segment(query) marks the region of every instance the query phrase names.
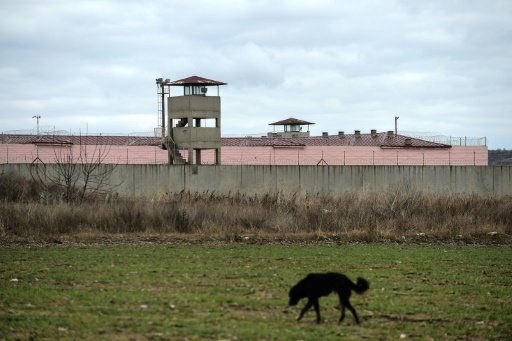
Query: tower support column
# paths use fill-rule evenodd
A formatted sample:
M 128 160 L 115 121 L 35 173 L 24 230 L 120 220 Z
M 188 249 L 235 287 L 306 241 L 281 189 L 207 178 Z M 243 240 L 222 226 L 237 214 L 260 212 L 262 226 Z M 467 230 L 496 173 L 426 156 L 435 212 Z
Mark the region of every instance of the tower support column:
M 194 163 L 193 156 L 194 156 L 193 153 L 193 148 L 188 148 L 188 164 L 192 164 Z
M 195 163 L 199 165 L 201 164 L 201 149 L 195 149 L 196 154 Z
M 219 148 L 215 149 L 215 163 L 216 165 L 220 165 L 221 163 L 221 150 L 222 149 Z

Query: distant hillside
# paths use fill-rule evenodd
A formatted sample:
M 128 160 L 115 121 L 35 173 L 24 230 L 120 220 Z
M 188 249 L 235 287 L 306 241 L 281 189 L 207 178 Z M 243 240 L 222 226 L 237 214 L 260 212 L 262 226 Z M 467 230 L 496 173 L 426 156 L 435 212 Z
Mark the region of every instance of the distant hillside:
M 489 165 L 512 165 L 512 150 L 499 149 L 497 150 L 489 150 L 488 153 L 488 157 Z

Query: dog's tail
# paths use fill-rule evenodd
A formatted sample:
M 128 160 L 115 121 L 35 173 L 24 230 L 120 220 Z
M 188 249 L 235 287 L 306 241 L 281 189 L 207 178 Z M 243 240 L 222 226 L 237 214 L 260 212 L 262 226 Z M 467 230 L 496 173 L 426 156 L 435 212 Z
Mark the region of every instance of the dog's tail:
M 363 293 L 369 289 L 369 282 L 363 278 L 359 277 L 358 276 L 356 284 L 353 284 L 352 289 L 354 291 L 358 294 L 362 294 Z

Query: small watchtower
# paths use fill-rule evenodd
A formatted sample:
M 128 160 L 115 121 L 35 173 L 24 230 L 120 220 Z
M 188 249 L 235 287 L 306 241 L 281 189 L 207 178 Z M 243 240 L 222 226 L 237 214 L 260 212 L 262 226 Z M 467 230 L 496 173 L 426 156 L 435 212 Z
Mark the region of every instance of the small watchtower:
M 215 164 L 220 164 L 221 136 L 221 103 L 219 93 L 219 85 L 226 85 L 226 83 L 196 76 L 192 76 L 184 79 L 178 80 L 168 83 L 171 87 L 183 87 L 182 95 L 172 96 L 168 97 L 168 108 L 169 130 L 168 140 L 169 162 L 173 164 L 185 163 L 179 151 L 184 149 L 188 150 L 188 164 L 201 164 L 201 150 L 215 150 Z M 210 95 L 209 91 L 211 87 L 216 87 L 216 94 Z
M 295 118 L 290 118 L 283 120 L 268 124 L 274 126 L 274 131 L 267 134 L 268 137 L 310 137 L 309 126 L 315 124 L 315 123 L 297 119 Z M 283 131 L 276 131 L 276 126 L 283 126 Z M 303 126 L 307 126 L 306 130 Z

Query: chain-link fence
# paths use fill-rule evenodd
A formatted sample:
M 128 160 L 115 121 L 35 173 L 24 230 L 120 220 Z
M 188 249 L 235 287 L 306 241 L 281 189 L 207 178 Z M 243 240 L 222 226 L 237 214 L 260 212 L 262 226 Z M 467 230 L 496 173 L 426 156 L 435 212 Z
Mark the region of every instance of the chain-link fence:
M 426 141 L 448 145 L 455 146 L 487 146 L 487 137 L 468 137 L 466 136 L 462 137 L 458 137 L 441 135 L 437 135 L 429 136 L 421 135 L 403 134 L 408 136 Z

